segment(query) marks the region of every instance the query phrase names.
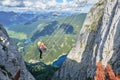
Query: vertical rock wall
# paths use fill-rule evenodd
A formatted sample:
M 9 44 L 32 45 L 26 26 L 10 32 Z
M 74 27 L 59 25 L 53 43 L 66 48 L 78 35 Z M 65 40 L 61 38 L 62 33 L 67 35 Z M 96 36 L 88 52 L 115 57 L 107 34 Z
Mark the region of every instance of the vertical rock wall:
M 67 57 L 67 59 L 64 63 L 62 67 L 56 72 L 52 80 L 90 80 L 94 79 L 94 77 L 96 73 L 96 63 L 100 61 L 101 61 L 104 67 L 106 67 L 107 63 L 110 63 L 115 73 L 119 73 L 120 71 L 120 0 L 100 0 L 99 2 L 95 4 L 88 14 L 79 35 L 78 40 L 75 47 L 72 49 Z
M 16 79 L 23 80 L 35 80 L 34 78 L 27 70 L 21 55 L 20 54 L 17 50 L 16 46 L 12 44 L 9 38 L 7 33 L 3 27 L 2 26 L 1 24 L 0 26 L 0 80 L 18 80 Z

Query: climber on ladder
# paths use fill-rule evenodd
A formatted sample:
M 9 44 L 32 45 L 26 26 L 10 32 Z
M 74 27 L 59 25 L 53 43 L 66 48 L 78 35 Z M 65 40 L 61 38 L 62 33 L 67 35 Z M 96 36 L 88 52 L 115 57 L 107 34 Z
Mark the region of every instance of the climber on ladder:
M 40 53 L 40 59 L 42 59 L 42 55 L 44 50 L 45 52 L 47 48 L 43 41 L 39 41 L 38 44 L 38 49 Z

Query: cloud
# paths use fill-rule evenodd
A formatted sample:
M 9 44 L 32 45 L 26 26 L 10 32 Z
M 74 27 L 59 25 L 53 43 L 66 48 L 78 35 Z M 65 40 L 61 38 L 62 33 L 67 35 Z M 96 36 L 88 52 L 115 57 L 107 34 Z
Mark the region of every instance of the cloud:
M 24 6 L 23 1 L 22 0 L 18 1 L 20 0 L 1 0 L 0 3 L 0 5 L 5 6 L 13 7 L 17 7 Z
M 13 7 L 10 9 L 16 9 L 23 10 L 27 11 L 25 10 L 40 10 L 38 11 L 47 10 L 45 11 L 52 10 L 56 10 L 61 11 L 59 10 L 65 11 L 65 10 L 69 11 L 73 11 L 81 9 L 81 7 L 83 7 L 87 4 L 91 4 L 91 5 L 95 3 L 95 2 L 99 0 L 0 0 L 0 6 L 3 7 L 4 10 L 6 6 L 9 10 L 10 7 Z
M 52 0 L 50 1 L 49 1 L 46 3 L 46 7 L 55 6 L 57 6 L 57 4 L 56 0 Z
M 24 5 L 28 7 L 31 7 L 33 4 L 33 2 L 29 1 L 23 1 Z

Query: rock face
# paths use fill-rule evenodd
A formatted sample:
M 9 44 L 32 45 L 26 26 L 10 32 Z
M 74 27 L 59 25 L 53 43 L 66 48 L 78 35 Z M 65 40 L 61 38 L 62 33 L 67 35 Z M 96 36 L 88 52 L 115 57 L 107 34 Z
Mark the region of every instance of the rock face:
M 108 66 L 104 67 L 101 61 L 99 61 L 96 65 L 96 74 L 94 78 L 94 80 L 106 80 L 104 79 L 111 80 L 120 80 L 120 78 L 117 78 L 117 74 L 115 77 L 115 75 L 111 66 L 112 65 L 107 64 L 107 65 Z
M 83 26 L 80 32 L 80 34 L 77 41 L 76 46 L 72 49 L 67 57 L 67 59 L 64 63 L 62 67 L 55 73 L 53 79 L 51 80 L 93 80 L 96 73 L 96 65 L 100 60 L 105 68 L 108 63 L 112 66 L 112 67 L 115 74 L 120 73 L 120 0 L 100 0 L 99 2 L 95 4 L 88 14 L 85 21 Z
M 1 24 L 0 26 L 0 80 L 19 80 L 17 79 L 22 80 L 35 80 L 33 76 L 28 72 L 26 68 L 23 60 L 21 55 L 20 54 L 17 50 L 16 46 L 12 44 L 9 38 L 7 33 L 3 27 L 2 26 Z
M 96 65 L 96 74 L 94 78 L 94 80 L 104 80 L 105 76 L 105 73 L 104 68 L 102 64 L 102 62 L 98 62 Z

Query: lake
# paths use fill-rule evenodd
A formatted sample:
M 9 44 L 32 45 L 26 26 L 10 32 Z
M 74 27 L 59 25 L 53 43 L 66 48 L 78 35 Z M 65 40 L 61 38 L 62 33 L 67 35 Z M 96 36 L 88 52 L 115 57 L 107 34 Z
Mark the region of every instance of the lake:
M 58 60 L 54 61 L 52 65 L 60 67 L 61 65 L 62 67 L 63 62 L 66 60 L 67 56 L 68 55 L 63 55 L 59 57 Z

